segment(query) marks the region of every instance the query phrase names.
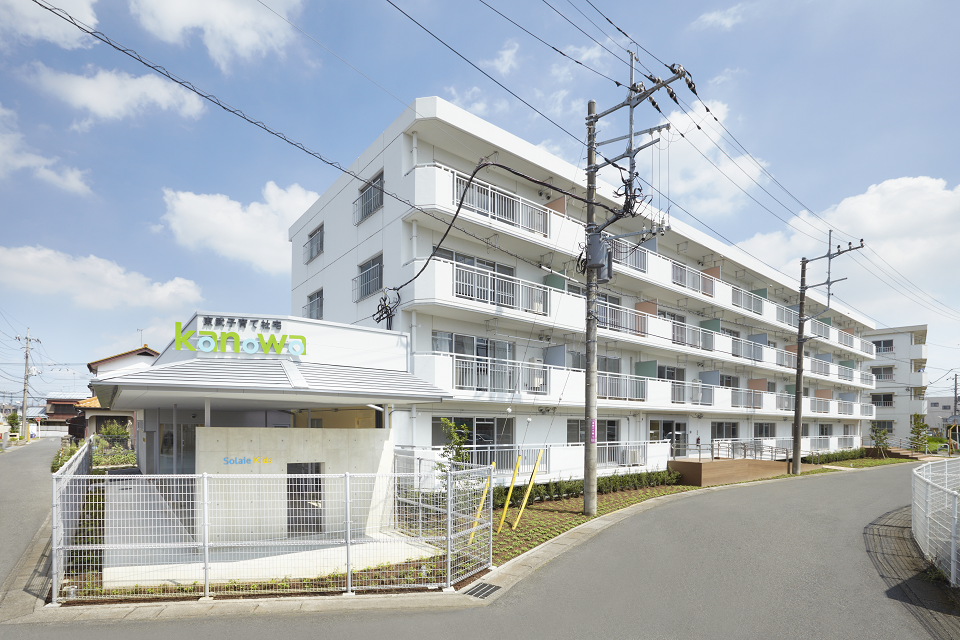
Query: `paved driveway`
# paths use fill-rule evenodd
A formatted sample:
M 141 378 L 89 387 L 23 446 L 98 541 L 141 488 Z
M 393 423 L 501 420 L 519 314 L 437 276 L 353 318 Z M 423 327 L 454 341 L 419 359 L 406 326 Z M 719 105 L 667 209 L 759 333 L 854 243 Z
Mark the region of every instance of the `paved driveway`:
M 23 625 L 0 626 L 0 638 L 42 638 L 68 634 L 74 638 L 186 637 L 237 638 L 416 638 L 822 638 L 924 638 L 928 636 L 881 580 L 865 551 L 863 528 L 880 515 L 910 502 L 909 477 L 912 463 L 856 472 L 841 472 L 688 495 L 637 515 L 607 529 L 537 571 L 487 607 L 466 610 L 410 612 L 370 611 L 348 614 L 308 614 L 137 622 L 71 623 L 69 629 Z
M 60 443 L 60 437 L 44 439 L 21 447 L 12 448 L 0 455 L 0 584 L 4 581 L 24 552 L 51 509 L 51 492 L 50 465 Z

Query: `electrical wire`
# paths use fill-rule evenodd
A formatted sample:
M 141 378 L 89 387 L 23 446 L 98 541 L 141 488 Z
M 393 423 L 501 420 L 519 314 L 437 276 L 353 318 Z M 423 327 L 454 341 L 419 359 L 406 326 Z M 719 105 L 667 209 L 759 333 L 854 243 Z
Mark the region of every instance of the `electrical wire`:
M 572 21 L 565 15 L 557 9 L 546 0 L 542 0 L 544 3 L 566 21 L 573 26 L 584 35 L 594 42 L 618 60 L 629 66 L 631 64 L 619 56 L 597 40 L 588 34 L 578 25 Z

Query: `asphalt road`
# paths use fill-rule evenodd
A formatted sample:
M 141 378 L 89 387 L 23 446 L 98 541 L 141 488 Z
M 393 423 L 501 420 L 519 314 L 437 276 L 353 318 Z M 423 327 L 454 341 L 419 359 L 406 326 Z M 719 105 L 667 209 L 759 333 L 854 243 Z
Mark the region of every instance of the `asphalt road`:
M 51 492 L 50 465 L 59 446 L 60 438 L 46 438 L 31 444 L 9 449 L 0 456 L 0 584 L 4 581 L 24 552 L 51 509 Z
M 102 623 L 75 622 L 62 629 L 57 626 L 0 626 L 0 638 L 48 638 L 68 635 L 75 639 L 204 637 L 209 638 L 387 638 L 391 640 L 435 638 L 773 638 L 909 639 L 930 637 L 888 590 L 865 552 L 863 528 L 880 515 L 909 503 L 911 463 L 857 472 L 842 472 L 690 495 L 639 514 L 605 530 L 531 575 L 486 608 L 399 614 L 388 611 L 319 615 L 303 613 L 297 615 Z

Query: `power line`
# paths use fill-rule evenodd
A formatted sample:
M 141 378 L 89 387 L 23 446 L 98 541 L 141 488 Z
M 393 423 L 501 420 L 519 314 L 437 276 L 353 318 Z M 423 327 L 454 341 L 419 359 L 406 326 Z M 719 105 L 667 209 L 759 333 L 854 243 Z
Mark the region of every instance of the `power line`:
M 618 60 L 629 66 L 630 63 L 619 56 L 597 40 L 588 34 L 578 25 L 572 21 L 565 15 L 557 9 L 546 0 L 542 0 L 544 3 L 566 21 L 587 37 L 613 56 Z

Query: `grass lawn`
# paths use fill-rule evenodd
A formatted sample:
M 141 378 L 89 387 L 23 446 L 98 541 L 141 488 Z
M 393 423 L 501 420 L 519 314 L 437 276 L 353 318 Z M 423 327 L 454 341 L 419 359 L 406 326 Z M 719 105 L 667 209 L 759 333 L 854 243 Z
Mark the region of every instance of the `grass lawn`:
M 499 535 L 494 534 L 494 564 L 498 566 L 515 557 L 591 519 L 583 515 L 583 498 L 577 498 L 539 502 L 527 506 L 516 530 L 511 530 L 510 526 L 517 516 L 519 508 L 509 508 L 507 518 Z M 634 490 L 629 490 L 597 495 L 597 515 L 604 515 L 651 498 L 700 488 L 691 486 L 670 485 Z M 494 524 L 498 524 L 503 510 L 494 510 Z
M 832 466 L 851 468 L 866 468 L 908 462 L 917 462 L 916 460 L 895 458 L 878 459 L 868 458 L 859 458 L 861 459 L 846 460 L 834 463 L 828 463 Z

